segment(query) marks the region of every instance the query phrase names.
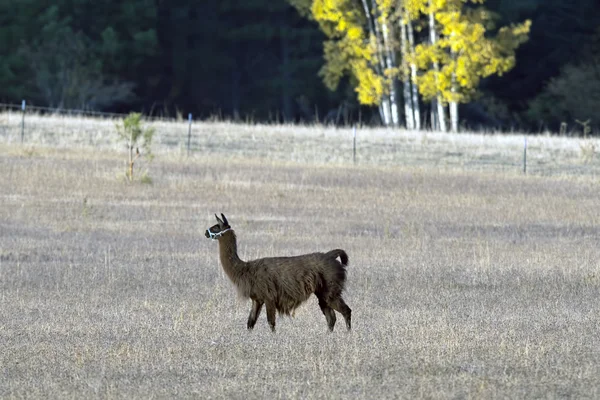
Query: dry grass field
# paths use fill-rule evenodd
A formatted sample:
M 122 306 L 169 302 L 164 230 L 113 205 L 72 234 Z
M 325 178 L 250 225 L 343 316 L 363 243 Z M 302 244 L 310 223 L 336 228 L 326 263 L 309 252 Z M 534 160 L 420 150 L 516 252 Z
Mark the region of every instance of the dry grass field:
M 531 138 L 543 156 L 532 156 L 532 176 L 519 174 L 519 146 L 523 137 L 452 135 L 425 137 L 403 133 L 393 147 L 389 133 L 374 133 L 362 148 L 356 167 L 347 156 L 351 143 L 337 153 L 330 141 L 349 132 L 329 131 L 286 133 L 291 127 L 274 127 L 263 137 L 253 127 L 207 124 L 213 135 L 195 142 L 193 157 L 180 157 L 178 144 L 169 145 L 168 136 L 157 133 L 157 157 L 150 165 L 142 164 L 154 181 L 150 184 L 124 182 L 124 154 L 95 128 L 91 142 L 45 141 L 42 134 L 21 147 L 14 132 L 6 128 L 0 136 L 0 398 L 512 398 L 600 398 L 600 184 L 598 155 L 582 161 L 579 142 L 571 139 Z M 314 298 L 301 307 L 293 318 L 278 318 L 277 334 L 270 333 L 264 313 L 251 333 L 245 329 L 250 302 L 239 299 L 218 262 L 217 243 L 204 238 L 203 231 L 214 223 L 214 212 L 224 212 L 237 233 L 241 259 L 344 248 L 350 257 L 346 298 L 353 311 L 353 332 L 347 333 L 341 319 L 331 335 Z M 466 154 L 456 162 L 445 152 Z

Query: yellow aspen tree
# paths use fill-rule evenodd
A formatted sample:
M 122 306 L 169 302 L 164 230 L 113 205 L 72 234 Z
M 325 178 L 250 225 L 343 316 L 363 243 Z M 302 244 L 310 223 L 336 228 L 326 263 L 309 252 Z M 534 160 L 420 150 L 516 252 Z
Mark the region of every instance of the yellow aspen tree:
M 440 63 L 434 52 L 437 48 L 437 44 L 439 35 L 438 30 L 438 26 L 435 20 L 435 13 L 442 7 L 441 0 L 400 0 L 409 18 L 408 33 L 412 51 L 408 55 L 408 59 L 412 66 L 411 76 L 414 80 L 413 89 L 417 89 L 423 96 L 425 100 L 431 102 L 431 128 L 446 131 L 446 127 L 442 95 L 437 89 L 437 81 L 439 77 L 440 69 Z M 425 19 L 425 25 L 427 26 L 429 43 L 424 44 L 414 45 L 414 37 L 412 34 L 412 22 L 421 22 L 421 19 Z M 428 62 L 423 61 L 423 50 L 426 49 L 430 51 Z M 423 79 L 417 72 L 417 67 L 422 71 L 426 71 L 427 75 L 427 79 Z M 424 89 L 419 88 L 422 85 L 427 85 Z
M 326 85 L 334 91 L 343 75 L 350 75 L 354 84 L 358 100 L 361 104 L 378 106 L 382 122 L 386 125 L 398 125 L 399 121 L 398 105 L 400 98 L 396 83 L 399 70 L 397 66 L 396 54 L 397 50 L 395 34 L 391 21 L 393 9 L 393 0 L 288 0 L 303 14 L 315 20 L 328 38 L 324 44 L 324 52 L 325 64 L 320 72 Z
M 382 76 L 385 69 L 385 65 L 382 57 L 381 56 L 382 52 L 382 47 L 380 31 L 377 18 L 373 14 L 372 9 L 369 5 L 369 2 L 374 0 L 361 0 L 361 4 L 367 24 L 369 38 L 374 45 L 375 55 L 378 63 L 373 65 L 379 76 Z M 392 111 L 389 99 L 383 93 L 378 105 L 381 119 L 386 126 L 391 122 Z
M 420 107 L 417 84 L 417 68 L 414 55 L 415 51 L 413 23 L 419 15 L 419 7 L 422 0 L 398 0 L 397 6 L 398 18 L 398 23 L 400 26 L 400 47 L 402 59 L 401 65 L 406 122 L 407 129 L 414 129 L 419 130 L 421 127 Z
M 320 72 L 324 79 L 325 84 L 332 89 L 336 88 L 341 78 L 347 73 L 351 73 L 357 80 L 356 90 L 360 103 L 370 105 L 377 105 L 384 92 L 383 71 L 384 65 L 380 57 L 376 40 L 364 31 L 365 19 L 360 9 L 352 1 L 338 0 L 314 0 L 311 10 L 312 14 L 330 40 L 325 41 L 324 48 L 325 65 Z
M 381 27 L 381 38 L 383 51 L 380 57 L 385 60 L 385 64 L 384 73 L 387 81 L 392 125 L 399 126 L 399 116 L 398 105 L 399 95 L 397 86 L 397 78 L 399 70 L 397 66 L 396 53 L 396 43 L 393 25 L 391 22 L 393 0 L 375 0 L 374 4 L 377 21 L 375 27 Z
M 409 14 L 409 20 L 407 24 L 408 31 L 407 29 L 409 51 L 407 55 L 410 64 L 411 82 L 411 91 L 413 106 L 413 110 L 415 122 L 415 129 L 420 131 L 421 127 L 421 114 L 420 109 L 418 85 L 417 81 L 418 71 L 415 60 L 415 44 L 413 24 L 411 20 L 411 14 Z
M 516 62 L 515 52 L 519 45 L 527 40 L 531 22 L 528 20 L 522 23 L 500 28 L 494 38 L 486 35 L 487 27 L 492 25 L 492 15 L 482 7 L 476 8 L 465 8 L 466 2 L 483 4 L 484 0 L 430 0 L 430 15 L 434 16 L 436 27 L 439 37 L 435 43 L 421 44 L 416 47 L 416 55 L 417 63 L 423 72 L 419 79 L 419 88 L 423 97 L 429 99 L 437 97 L 445 104 L 450 104 L 452 131 L 458 131 L 458 103 L 466 103 L 472 99 L 482 78 L 492 75 L 501 75 L 513 68 Z M 439 67 L 435 68 L 436 63 Z
M 402 60 L 401 65 L 404 101 L 406 125 L 407 129 L 411 130 L 415 129 L 416 124 L 414 112 L 414 106 L 411 94 L 410 67 L 407 56 L 409 50 L 408 39 L 408 34 L 407 23 L 402 19 L 400 23 L 400 28 L 401 52 Z

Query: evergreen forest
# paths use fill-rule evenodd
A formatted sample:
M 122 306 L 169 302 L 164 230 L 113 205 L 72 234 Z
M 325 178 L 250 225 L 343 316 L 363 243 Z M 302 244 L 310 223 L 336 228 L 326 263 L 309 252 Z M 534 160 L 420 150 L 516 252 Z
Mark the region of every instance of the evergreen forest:
M 218 118 L 248 122 L 355 123 L 455 131 L 463 129 L 522 130 L 529 132 L 569 130 L 584 126 L 600 128 L 600 5 L 595 0 L 129 0 L 0 0 L 0 102 L 13 104 L 27 98 L 28 104 L 57 108 L 120 112 L 139 111 L 147 114 L 171 116 L 192 113 L 197 119 Z

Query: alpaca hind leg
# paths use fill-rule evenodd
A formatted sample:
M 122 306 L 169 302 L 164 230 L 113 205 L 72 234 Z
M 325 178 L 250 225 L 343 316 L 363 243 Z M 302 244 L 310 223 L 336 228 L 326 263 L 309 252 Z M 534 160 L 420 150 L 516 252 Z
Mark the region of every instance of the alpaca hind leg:
M 276 318 L 276 308 L 274 304 L 270 303 L 266 303 L 267 320 L 272 331 L 273 332 L 275 332 Z
M 345 320 L 346 324 L 348 330 L 351 330 L 351 310 L 344 301 L 341 297 L 339 297 L 329 302 L 329 306 L 331 307 L 342 314 Z
M 323 299 L 319 298 L 318 301 L 319 301 L 319 305 L 327 321 L 328 325 L 330 331 L 333 331 L 336 321 L 336 316 L 334 310 L 330 307 L 327 304 Z
M 263 303 L 256 300 L 252 300 L 252 307 L 249 316 L 247 324 L 247 328 L 251 331 L 254 327 L 260 314 L 263 304 Z

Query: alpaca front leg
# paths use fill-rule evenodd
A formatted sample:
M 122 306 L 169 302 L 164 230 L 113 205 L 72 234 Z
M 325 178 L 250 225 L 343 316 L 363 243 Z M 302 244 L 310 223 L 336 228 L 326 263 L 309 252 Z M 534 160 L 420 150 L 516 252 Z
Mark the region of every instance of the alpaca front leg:
M 275 332 L 276 314 L 276 309 L 274 304 L 270 303 L 266 303 L 267 320 L 271 328 L 272 332 Z
M 253 299 L 252 302 L 252 306 L 248 320 L 247 325 L 247 329 L 251 331 L 254 327 L 260 314 L 263 304 L 263 303 Z

